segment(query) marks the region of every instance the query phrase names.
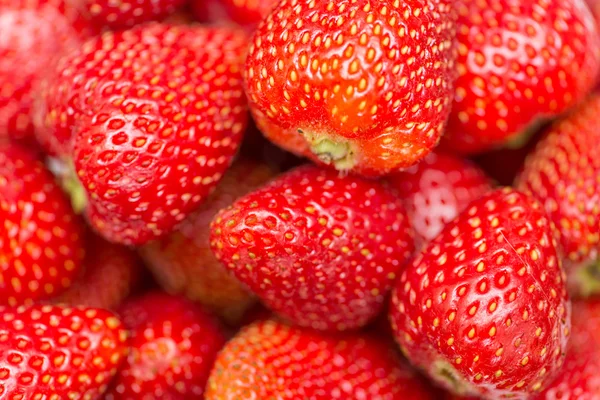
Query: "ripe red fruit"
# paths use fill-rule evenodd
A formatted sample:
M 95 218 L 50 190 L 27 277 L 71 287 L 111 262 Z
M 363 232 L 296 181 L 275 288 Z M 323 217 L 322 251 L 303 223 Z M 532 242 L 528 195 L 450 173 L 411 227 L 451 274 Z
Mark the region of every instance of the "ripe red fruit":
M 201 303 L 231 323 L 237 321 L 248 307 L 254 303 L 254 297 L 214 256 L 209 246 L 210 222 L 219 210 L 228 206 L 239 197 L 257 188 L 274 176 L 273 171 L 262 165 L 246 160 L 239 160 L 229 169 L 213 193 L 194 215 L 190 216 L 178 230 L 157 241 L 153 241 L 141 248 L 141 253 L 155 277 L 164 289 L 171 293 L 183 294 L 190 299 Z
M 334 336 L 301 328 L 288 326 L 275 320 L 259 321 L 241 330 L 224 348 L 219 355 L 210 377 L 206 395 L 206 400 L 229 399 L 269 399 L 273 398 L 322 400 L 337 399 L 370 399 L 393 400 L 409 399 L 432 400 L 437 398 L 434 390 L 418 375 L 407 367 L 391 348 L 390 343 L 364 334 L 352 333 Z
M 597 24 L 597 26 L 600 26 L 600 1 L 598 0 L 586 0 L 587 3 L 591 10 Z
M 254 31 L 262 20 L 266 18 L 277 2 L 276 0 L 192 0 L 192 9 L 197 19 L 203 21 L 216 21 L 229 20 L 243 27 L 249 31 Z
M 154 292 L 128 302 L 119 310 L 125 325 L 129 330 L 131 337 L 130 343 L 131 349 L 126 361 L 117 375 L 113 386 L 106 396 L 106 400 L 162 399 L 167 400 L 202 398 L 206 382 L 217 354 L 225 342 L 224 336 L 216 321 L 194 304 L 181 297 L 170 296 L 164 293 Z
M 185 4 L 186 0 L 153 0 L 149 1 L 129 0 L 83 0 L 83 7 L 93 22 L 98 24 L 107 26 L 113 29 L 128 27 L 145 22 L 158 19 L 169 15 Z
M 446 122 L 451 102 L 454 74 L 454 23 L 452 7 L 447 0 L 409 0 L 343 1 L 282 0 L 256 30 L 247 59 L 245 81 L 252 113 L 261 131 L 271 140 L 285 149 L 318 162 L 332 165 L 339 170 L 348 170 L 367 175 L 381 175 L 413 165 L 422 158 L 437 144 Z
M 80 271 L 84 254 L 84 224 L 74 213 L 68 200 L 42 162 L 24 148 L 13 144 L 0 144 L 0 218 L 2 225 L 0 232 L 0 304 L 16 305 L 49 298 L 60 293 L 69 287 Z
M 126 344 L 127 335 L 118 318 L 108 311 L 91 308 L 73 308 L 44 305 L 14 308 L 0 307 L 0 377 L 0 396 L 5 399 L 97 399 L 101 397 L 123 359 L 127 349 Z
M 437 152 L 428 154 L 423 161 L 403 172 L 392 175 L 388 179 L 392 186 L 398 190 L 405 204 L 410 223 L 415 232 L 415 242 L 417 248 L 438 235 L 444 226 L 452 220 L 472 201 L 480 197 L 492 188 L 491 182 L 484 172 L 474 164 L 466 160 L 447 154 Z
M 570 115 L 554 124 L 527 159 L 522 174 L 516 179 L 516 186 L 522 190 L 530 191 L 541 201 L 558 230 L 561 245 L 566 257 L 564 264 L 569 278 L 567 281 L 572 294 L 583 296 L 600 293 L 600 267 L 598 258 L 600 249 L 600 207 L 599 203 L 600 185 L 598 178 L 600 171 L 600 122 L 597 117 L 600 113 L 600 96 L 594 96 Z
M 80 44 L 80 40 L 90 33 L 90 28 L 70 2 L 63 0 L 0 0 L 0 31 L 2 35 L 0 42 L 0 136 L 8 136 L 15 139 L 30 138 L 33 134 L 33 127 L 30 116 L 30 111 L 36 91 L 35 87 L 38 81 L 51 65 L 56 56 Z
M 74 281 L 73 285 L 54 301 L 71 305 L 84 305 L 90 307 L 109 309 L 116 309 L 130 294 L 136 287 L 140 280 L 142 273 L 142 266 L 138 256 L 134 251 L 126 247 L 109 243 L 96 236 L 87 243 L 87 256 L 83 265 L 84 273 Z
M 69 179 L 75 183 L 75 198 L 86 205 L 86 216 L 95 229 L 108 240 L 126 244 L 141 244 L 171 231 L 207 197 L 229 165 L 239 146 L 247 119 L 246 105 L 241 80 L 241 66 L 245 50 L 245 36 L 239 31 L 227 28 L 186 27 L 151 24 L 116 33 L 110 32 L 87 43 L 60 63 L 56 79 L 50 81 L 39 107 L 40 139 L 50 151 L 72 160 L 76 173 Z
M 324 170 L 309 164 L 282 175 L 263 187 L 241 198 L 216 216 L 211 225 L 211 247 L 217 258 L 257 295 L 270 308 L 300 325 L 319 329 L 342 330 L 360 327 L 378 314 L 399 270 L 413 251 L 413 241 L 404 208 L 395 195 L 380 184 L 351 176 L 342 177 L 335 170 Z
M 589 11 L 582 0 L 541 0 L 525 1 L 503 0 L 458 0 L 455 7 L 458 12 L 458 65 L 459 77 L 455 84 L 456 88 L 454 102 L 447 130 L 444 135 L 444 144 L 455 151 L 463 153 L 476 153 L 498 146 L 525 134 L 543 119 L 556 117 L 583 99 L 594 86 L 600 67 L 600 36 Z
M 391 320 L 396 339 L 407 357 L 436 381 L 455 393 L 494 399 L 509 398 L 526 399 L 549 384 L 562 365 L 570 323 L 570 306 L 565 285 L 565 278 L 552 234 L 551 224 L 540 203 L 533 198 L 512 189 L 497 189 L 473 202 L 414 258 L 413 262 L 403 271 L 392 292 Z

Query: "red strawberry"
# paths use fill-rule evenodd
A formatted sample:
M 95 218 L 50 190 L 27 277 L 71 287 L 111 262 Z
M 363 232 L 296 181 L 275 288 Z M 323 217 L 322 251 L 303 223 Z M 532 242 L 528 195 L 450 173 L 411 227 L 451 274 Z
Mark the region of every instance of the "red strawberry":
M 156 292 L 128 302 L 121 309 L 122 319 L 130 331 L 131 339 L 131 351 L 124 365 L 117 375 L 114 385 L 107 395 L 105 400 L 117 400 L 158 399 L 167 400 L 203 398 L 204 388 L 217 353 L 226 341 L 216 321 L 192 303 L 181 297 L 175 297 Z
M 175 27 L 151 23 L 118 33 L 108 33 L 87 43 L 80 50 L 61 61 L 58 78 L 50 81 L 45 93 L 45 103 L 40 104 L 38 122 L 48 129 L 41 131 L 41 139 L 51 150 L 73 161 L 78 180 L 76 197 L 87 203 L 86 216 L 97 231 L 110 241 L 128 244 L 141 244 L 172 230 L 206 198 L 229 165 L 239 145 L 246 122 L 247 114 L 241 80 L 241 66 L 246 40 L 241 32 L 227 28 Z
M 415 232 L 415 241 L 418 247 L 437 236 L 444 226 L 458 215 L 472 201 L 480 197 L 492 187 L 490 179 L 477 166 L 466 160 L 442 153 L 430 153 L 422 162 L 401 173 L 390 176 L 388 180 L 394 187 L 398 189 L 406 207 L 410 222 Z
M 169 15 L 185 4 L 185 0 L 124 0 L 79 0 L 83 2 L 83 6 L 89 15 L 92 21 L 100 25 L 105 25 L 113 29 L 118 28 L 129 27 L 140 23 L 158 19 Z
M 100 399 L 123 359 L 127 349 L 126 344 L 127 335 L 119 320 L 111 312 L 92 308 L 70 308 L 45 305 L 15 308 L 0 307 L 0 398 L 13 400 L 56 399 Z
M 13 144 L 0 144 L 0 219 L 2 226 L 0 233 L 0 304 L 18 305 L 48 298 L 65 290 L 79 273 L 84 255 L 84 246 L 83 242 L 84 228 L 83 223 L 74 213 L 68 200 L 42 162 L 25 149 Z
M 436 145 L 443 130 L 450 109 L 454 71 L 454 24 L 452 8 L 448 0 L 355 0 L 328 1 L 300 0 L 282 0 L 260 25 L 254 37 L 247 60 L 245 80 L 252 113 L 261 131 L 272 141 L 288 150 L 324 164 L 331 164 L 339 170 L 349 170 L 368 175 L 382 175 L 414 164 L 423 157 Z
M 600 36 L 589 11 L 582 0 L 535 0 L 529 1 L 507 0 L 457 0 L 456 7 L 459 15 L 458 28 L 459 55 L 455 97 L 447 130 L 444 136 L 445 145 L 460 153 L 471 153 L 480 152 L 501 145 L 526 133 L 543 119 L 555 117 L 582 100 L 593 87 L 600 68 Z
M 180 293 L 192 300 L 200 302 L 230 322 L 235 322 L 254 301 L 253 297 L 240 283 L 213 255 L 209 245 L 209 228 L 211 220 L 219 210 L 229 205 L 239 197 L 257 188 L 273 176 L 273 172 L 268 167 L 244 160 L 236 163 L 227 172 L 215 191 L 194 215 L 188 218 L 178 231 L 174 232 L 159 240 L 145 245 L 140 251 L 159 283 L 170 293 Z
M 16 139 L 31 138 L 33 130 L 30 114 L 36 83 L 50 66 L 57 55 L 80 44 L 80 40 L 89 34 L 90 30 L 87 24 L 70 2 L 63 0 L 0 0 L 0 31 L 2 35 L 0 42 L 0 136 L 9 136 Z
M 558 229 L 561 244 L 566 256 L 565 268 L 569 277 L 568 284 L 573 294 L 584 296 L 600 292 L 600 268 L 599 264 L 600 238 L 600 181 L 598 177 L 600 173 L 600 119 L 600 96 L 594 96 L 569 116 L 553 125 L 547 134 L 528 158 L 523 171 L 516 181 L 518 189 L 530 191 L 544 204 L 546 210 Z
M 245 28 L 249 31 L 254 31 L 258 25 L 269 13 L 278 2 L 275 0 L 192 0 L 192 9 L 197 19 L 203 21 L 207 20 L 210 21 L 229 20 Z
M 597 24 L 597 26 L 600 26 L 600 1 L 598 0 L 586 0 L 587 3 L 591 10 Z
M 360 327 L 378 314 L 399 270 L 413 251 L 413 243 L 404 208 L 396 196 L 377 183 L 350 176 L 342 177 L 334 170 L 323 170 L 313 166 L 304 166 L 282 175 L 260 189 L 243 197 L 217 215 L 211 225 L 211 246 L 218 259 L 259 296 L 268 307 L 300 325 L 321 329 L 347 329 Z
M 425 248 L 402 273 L 392 292 L 391 320 L 397 341 L 408 358 L 439 383 L 458 394 L 480 396 L 491 399 L 511 398 L 526 399 L 549 384 L 562 365 L 570 323 L 570 303 L 567 298 L 564 275 L 552 233 L 552 224 L 543 211 L 542 205 L 532 198 L 512 189 L 507 188 L 496 190 L 474 201 Z
M 142 274 L 142 266 L 136 253 L 126 247 L 109 243 L 98 237 L 94 237 L 87 246 L 87 257 L 84 263 L 84 274 L 76 280 L 70 288 L 54 301 L 71 305 L 83 305 L 91 307 L 110 309 L 116 309 L 129 295 L 139 282 Z
M 405 365 L 386 342 L 368 335 L 352 333 L 337 336 L 333 336 L 301 328 L 288 326 L 275 320 L 258 322 L 243 329 L 226 345 L 219 355 L 209 380 L 206 396 L 206 400 L 261 399 L 309 399 L 313 400 L 354 399 L 403 400 L 407 399 L 430 400 L 437 399 L 436 394 L 423 379 Z

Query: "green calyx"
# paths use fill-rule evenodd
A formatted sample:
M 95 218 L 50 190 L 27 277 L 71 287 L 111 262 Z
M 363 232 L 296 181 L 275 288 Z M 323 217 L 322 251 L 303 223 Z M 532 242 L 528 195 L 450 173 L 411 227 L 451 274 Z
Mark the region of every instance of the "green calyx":
M 356 165 L 355 155 L 349 142 L 345 141 L 333 140 L 326 136 L 312 135 L 301 130 L 298 132 L 303 135 L 309 143 L 311 151 L 324 163 L 330 165 L 334 165 L 337 170 L 346 171 L 351 169 Z
M 69 195 L 74 211 L 79 214 L 85 210 L 88 202 L 87 195 L 85 189 L 78 178 L 74 164 L 71 160 L 61 160 L 53 158 L 49 160 L 50 168 L 59 181 L 64 191 Z
M 573 290 L 575 294 L 581 297 L 589 297 L 593 295 L 600 294 L 600 260 L 596 259 L 583 265 L 573 267 L 574 271 L 573 287 L 574 286 Z
M 527 128 L 521 132 L 510 137 L 509 137 L 504 146 L 509 149 L 520 149 L 526 146 L 534 135 L 539 132 L 541 128 L 549 122 L 549 118 L 537 118 L 529 124 Z
M 437 378 L 438 381 L 455 393 L 466 396 L 478 394 L 473 389 L 470 383 L 465 380 L 462 376 L 450 363 L 443 361 L 435 361 L 430 368 L 430 373 Z

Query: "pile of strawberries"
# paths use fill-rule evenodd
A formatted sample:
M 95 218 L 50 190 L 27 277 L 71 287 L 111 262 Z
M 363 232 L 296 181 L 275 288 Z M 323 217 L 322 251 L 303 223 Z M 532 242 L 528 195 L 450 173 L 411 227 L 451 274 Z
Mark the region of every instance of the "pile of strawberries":
M 172 400 L 197 399 L 218 400 L 465 400 L 469 399 L 600 400 L 600 94 L 594 94 L 600 75 L 600 0 L 555 0 L 0 0 L 0 400 Z

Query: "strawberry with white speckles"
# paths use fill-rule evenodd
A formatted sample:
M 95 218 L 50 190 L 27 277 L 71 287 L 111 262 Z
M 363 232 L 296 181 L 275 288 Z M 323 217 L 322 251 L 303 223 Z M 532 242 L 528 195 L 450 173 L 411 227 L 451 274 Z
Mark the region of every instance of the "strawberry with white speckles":
M 600 36 L 589 10 L 583 0 L 538 0 L 526 1 L 504 0 L 458 0 L 455 7 L 458 12 L 459 72 L 452 111 L 443 143 L 456 152 L 467 153 L 481 152 L 527 135 L 541 120 L 556 117 L 584 99 L 587 93 L 593 89 L 600 69 Z
M 47 150 L 67 160 L 65 164 L 73 166 L 72 174 L 66 178 L 77 208 L 85 208 L 87 218 L 95 229 L 108 240 L 126 244 L 140 244 L 156 238 L 172 230 L 204 201 L 230 164 L 239 146 L 247 120 L 247 112 L 241 76 L 246 40 L 242 32 L 228 28 L 171 26 L 155 23 L 120 32 L 109 32 L 88 42 L 79 50 L 61 60 L 55 78 L 47 81 L 36 114 L 40 140 Z
M 403 271 L 392 292 L 390 316 L 396 339 L 405 355 L 433 379 L 455 393 L 494 399 L 527 399 L 550 384 L 563 363 L 570 326 L 570 302 L 567 295 L 565 279 L 552 230 L 552 224 L 537 200 L 513 189 L 506 188 L 493 191 L 473 202 L 414 258 L 411 264 Z
M 2 225 L 0 232 L 0 304 L 16 305 L 26 304 L 56 296 L 69 287 L 80 272 L 85 252 L 83 240 L 84 232 L 84 222 L 73 212 L 69 201 L 42 162 L 27 149 L 17 145 L 0 143 L 0 218 Z
M 412 235 L 403 205 L 395 195 L 379 183 L 351 176 L 339 176 L 338 172 L 310 165 L 300 167 L 282 175 L 263 187 L 241 198 L 216 216 L 211 225 L 211 247 L 218 259 L 255 293 L 271 309 L 300 325 L 326 330 L 340 330 L 356 328 L 364 325 L 377 315 L 399 271 L 413 251 Z
M 251 110 L 259 128 L 270 140 L 288 150 L 341 170 L 376 176 L 399 170 L 417 163 L 436 145 L 443 131 L 450 109 L 455 72 L 454 15 L 450 0 L 366 0 L 350 1 L 283 0 L 279 2 L 255 33 L 247 59 L 245 81 Z
M 132 0 L 80 0 L 83 8 L 94 23 L 114 29 L 128 27 L 145 22 L 158 19 L 169 15 L 185 4 L 186 0 L 152 0 L 148 1 Z
M 595 95 L 571 114 L 553 125 L 527 158 L 522 172 L 516 180 L 516 187 L 522 190 L 529 191 L 542 202 L 558 230 L 561 246 L 565 256 L 564 264 L 568 277 L 569 287 L 573 295 L 584 296 L 600 293 L 600 181 L 598 177 L 600 173 L 600 122 L 598 118 L 600 114 L 600 96 Z
M 388 180 L 392 186 L 398 190 L 405 204 L 411 225 L 415 232 L 415 241 L 417 249 L 423 244 L 437 236 L 444 226 L 452 220 L 472 201 L 481 196 L 492 188 L 492 182 L 481 169 L 469 161 L 447 154 L 436 152 L 428 155 L 423 161 L 403 172 L 389 176 Z
M 127 334 L 118 318 L 108 311 L 91 308 L 74 308 L 36 305 L 29 307 L 24 306 L 16 308 L 0 307 L 0 398 L 13 400 L 56 399 L 100 399 L 124 358 L 127 350 L 126 340 Z
M 161 399 L 165 400 L 202 399 L 206 383 L 217 354 L 226 341 L 218 322 L 196 305 L 182 297 L 153 292 L 127 302 L 121 307 L 120 312 L 124 323 L 130 332 L 130 352 L 107 395 L 105 400 Z
M 401 361 L 388 342 L 362 333 L 349 333 L 333 336 L 302 328 L 288 326 L 274 319 L 255 323 L 243 329 L 222 350 L 211 373 L 206 396 L 207 400 L 260 399 L 300 399 L 323 400 L 338 399 L 419 400 L 433 400 L 438 398 L 435 390 L 417 374 Z

